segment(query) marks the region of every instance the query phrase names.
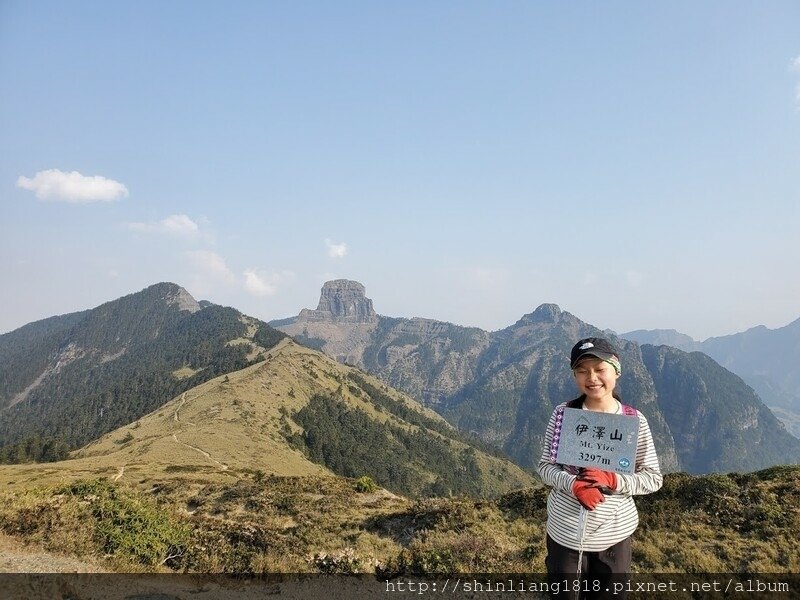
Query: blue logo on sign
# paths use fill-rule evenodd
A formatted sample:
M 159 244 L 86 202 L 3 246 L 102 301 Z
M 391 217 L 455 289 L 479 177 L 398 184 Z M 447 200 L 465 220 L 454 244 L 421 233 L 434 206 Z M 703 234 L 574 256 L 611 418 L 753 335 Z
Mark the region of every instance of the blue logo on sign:
M 630 460 L 626 458 L 623 458 L 619 460 L 619 466 L 624 469 L 629 467 L 630 465 Z

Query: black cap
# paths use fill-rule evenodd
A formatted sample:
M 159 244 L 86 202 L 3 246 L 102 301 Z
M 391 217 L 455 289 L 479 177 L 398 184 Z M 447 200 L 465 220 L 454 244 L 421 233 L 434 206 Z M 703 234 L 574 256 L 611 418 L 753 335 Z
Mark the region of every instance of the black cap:
M 619 362 L 618 352 L 610 342 L 603 338 L 590 337 L 578 341 L 571 350 L 570 363 L 570 368 L 574 369 L 578 362 L 589 355 L 603 360 L 613 359 Z

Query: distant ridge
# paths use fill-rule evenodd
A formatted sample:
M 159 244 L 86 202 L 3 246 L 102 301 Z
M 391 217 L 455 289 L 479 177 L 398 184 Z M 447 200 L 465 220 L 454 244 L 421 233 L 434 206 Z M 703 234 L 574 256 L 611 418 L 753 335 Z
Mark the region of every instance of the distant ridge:
M 520 465 L 533 468 L 538 461 L 544 429 L 554 405 L 576 396 L 566 357 L 575 340 L 592 335 L 610 337 L 621 351 L 624 368 L 619 387 L 625 401 L 644 411 L 653 431 L 664 470 L 691 469 L 695 472 L 744 469 L 752 470 L 777 464 L 800 462 L 800 441 L 790 435 L 739 377 L 707 361 L 707 357 L 681 353 L 682 359 L 663 362 L 655 372 L 643 361 L 644 347 L 587 324 L 554 304 L 543 304 L 504 330 L 489 332 L 428 319 L 391 318 L 379 315 L 369 322 L 356 323 L 303 311 L 292 320 L 282 320 L 278 328 L 305 344 L 320 349 L 340 361 L 357 365 L 436 410 L 459 428 L 503 449 Z M 716 415 L 713 420 L 694 420 L 678 426 L 673 411 L 675 397 L 667 397 L 667 390 L 678 390 L 691 373 L 738 398 L 730 405 L 719 395 L 697 396 L 705 413 Z M 730 454 L 722 438 L 737 439 L 742 421 L 748 423 L 758 442 L 754 447 L 744 446 L 739 452 Z M 328 282 L 323 289 L 325 294 L 335 293 L 335 288 L 345 286 L 342 282 Z M 348 290 L 362 290 L 363 285 L 352 282 L 346 284 Z M 683 402 L 691 401 L 691 396 L 679 396 Z M 678 450 L 677 430 L 683 446 Z
M 739 374 L 770 404 L 792 409 L 796 413 L 800 414 L 800 337 L 800 318 L 785 326 L 775 329 L 759 326 L 737 334 L 709 338 L 702 343 L 702 350 L 727 368 Z
M 723 366 L 738 375 L 757 392 L 760 398 L 769 406 L 782 407 L 800 418 L 800 370 L 797 366 L 800 362 L 800 318 L 783 327 L 771 329 L 761 325 L 736 334 L 709 338 L 701 342 L 694 341 L 690 337 L 673 330 L 639 330 L 622 334 L 624 338 L 641 343 L 664 344 L 688 351 L 702 351 Z
M 687 352 L 698 351 L 702 351 L 702 344 L 689 336 L 672 329 L 656 329 L 654 330 L 637 330 L 625 333 L 619 334 L 619 337 L 639 343 L 640 345 L 647 344 L 656 346 L 663 345 L 667 345 Z

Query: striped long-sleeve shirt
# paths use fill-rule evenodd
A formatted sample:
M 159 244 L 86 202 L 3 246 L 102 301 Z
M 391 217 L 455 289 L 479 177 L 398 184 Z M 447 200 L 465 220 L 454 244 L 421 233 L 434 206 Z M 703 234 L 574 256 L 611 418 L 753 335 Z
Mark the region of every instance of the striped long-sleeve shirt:
M 632 496 L 652 493 L 662 486 L 662 477 L 650 429 L 646 418 L 639 412 L 639 425 L 635 468 L 633 474 L 616 474 L 617 489 L 593 510 L 587 512 L 583 548 L 587 551 L 602 551 L 626 538 L 634 532 L 639 522 L 638 513 Z M 547 509 L 547 533 L 555 541 L 563 546 L 577 550 L 581 549 L 581 512 L 583 508 L 571 490 L 576 477 L 559 464 L 551 462 L 551 451 L 557 413 L 565 404 L 561 404 L 553 413 L 548 424 L 538 471 L 543 482 L 553 488 L 548 496 Z

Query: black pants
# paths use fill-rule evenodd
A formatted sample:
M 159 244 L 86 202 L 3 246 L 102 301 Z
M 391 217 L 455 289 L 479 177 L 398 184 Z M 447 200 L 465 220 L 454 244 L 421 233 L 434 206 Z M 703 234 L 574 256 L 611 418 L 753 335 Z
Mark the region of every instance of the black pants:
M 581 582 L 577 580 L 578 560 L 579 551 L 561 546 L 548 535 L 546 541 L 547 552 L 546 565 L 548 572 L 548 581 L 551 587 L 551 597 L 563 600 L 577 598 L 575 590 L 581 589 L 579 599 L 584 600 L 613 599 L 620 600 L 625 598 L 624 592 L 613 595 L 614 583 L 625 581 L 629 572 L 631 560 L 631 538 L 629 537 L 603 551 L 595 552 L 584 551 L 582 559 Z M 558 593 L 553 592 L 559 582 Z

